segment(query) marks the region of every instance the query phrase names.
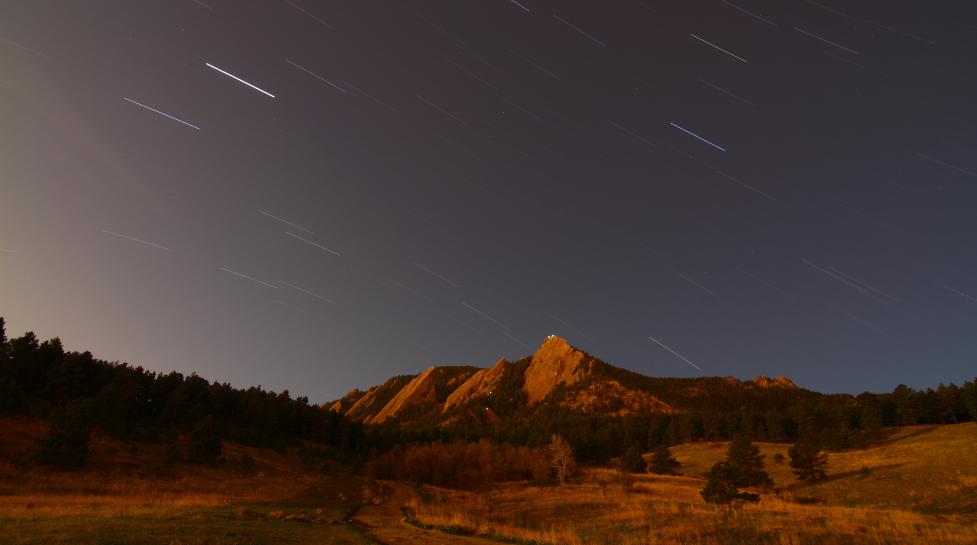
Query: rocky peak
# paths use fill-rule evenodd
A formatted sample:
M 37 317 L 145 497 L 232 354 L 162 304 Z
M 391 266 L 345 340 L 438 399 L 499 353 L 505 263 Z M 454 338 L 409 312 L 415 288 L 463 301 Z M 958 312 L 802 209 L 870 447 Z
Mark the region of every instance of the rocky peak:
M 593 368 L 593 361 L 582 352 L 573 347 L 564 339 L 554 335 L 549 335 L 533 356 L 531 362 L 526 371 L 523 389 L 526 393 L 528 403 L 532 404 L 543 399 L 559 384 L 574 384 L 588 375 Z

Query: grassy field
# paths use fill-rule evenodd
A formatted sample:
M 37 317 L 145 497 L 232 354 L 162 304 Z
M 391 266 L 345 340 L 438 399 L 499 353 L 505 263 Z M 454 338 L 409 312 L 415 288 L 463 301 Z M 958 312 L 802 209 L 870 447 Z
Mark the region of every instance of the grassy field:
M 977 424 L 906 428 L 895 431 L 886 442 L 870 449 L 831 454 L 829 461 L 829 481 L 817 484 L 797 483 L 786 464 L 772 462 L 773 455 L 779 452 L 786 456 L 787 445 L 760 444 L 776 488 L 762 492 L 761 503 L 727 507 L 704 504 L 699 494 L 709 467 L 725 455 L 726 443 L 701 443 L 678 446 L 673 451 L 688 476 L 676 477 L 638 475 L 629 479 L 610 469 L 591 468 L 568 487 L 533 487 L 516 483 L 477 494 L 445 490 L 433 490 L 433 501 L 413 501 L 420 523 L 519 541 L 559 544 L 596 543 L 619 544 L 778 544 L 977 544 Z
M 165 545 L 354 544 L 376 543 L 344 519 L 361 502 L 363 482 L 338 466 L 333 474 L 300 470 L 297 456 L 225 444 L 224 455 L 229 461 L 211 469 L 180 464 L 168 467 L 162 447 L 126 444 L 97 435 L 92 444 L 95 455 L 89 467 L 78 471 L 60 472 L 18 464 L 42 430 L 38 421 L 0 419 L 5 441 L 0 442 L 0 545 L 98 544 L 103 545 Z M 253 468 L 246 469 L 237 461 L 246 453 L 256 460 Z
M 0 418 L 0 544 L 213 545 L 408 543 L 470 545 L 495 541 L 550 544 L 783 544 L 977 544 L 977 424 L 899 429 L 876 448 L 830 455 L 828 482 L 811 485 L 795 482 L 786 463 L 774 463 L 773 454 L 786 453 L 787 445 L 761 444 L 776 488 L 763 492 L 760 504 L 721 507 L 704 504 L 698 492 L 710 465 L 725 455 L 725 443 L 697 443 L 673 448 L 686 474 L 680 477 L 624 476 L 609 468 L 587 468 L 567 487 L 536 487 L 523 483 L 506 483 L 476 493 L 388 483 L 390 500 L 381 506 L 363 505 L 365 481 L 337 465 L 327 472 L 301 470 L 297 456 L 225 444 L 226 463 L 212 468 L 166 464 L 162 447 L 121 443 L 97 434 L 93 441 L 95 455 L 88 469 L 61 473 L 22 463 L 35 438 L 44 433 L 40 422 Z M 413 523 L 403 521 L 400 506 L 409 505 L 418 513 Z M 249 469 L 239 462 L 245 453 L 256 461 Z

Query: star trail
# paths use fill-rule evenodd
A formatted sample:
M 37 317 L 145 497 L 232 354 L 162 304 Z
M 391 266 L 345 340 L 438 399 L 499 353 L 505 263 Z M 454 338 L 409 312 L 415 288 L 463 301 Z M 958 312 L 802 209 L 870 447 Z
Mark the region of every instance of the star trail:
M 65 344 L 164 372 L 173 369 L 295 392 L 318 401 L 443 362 L 488 366 L 501 356 L 519 359 L 552 332 L 612 363 L 649 375 L 787 375 L 803 386 L 825 391 L 877 389 L 971 380 L 977 347 L 977 9 L 970 3 L 792 1 L 590 2 L 250 2 L 175 0 L 170 2 L 6 3 L 0 7 L 0 304 L 10 333 L 64 334 Z

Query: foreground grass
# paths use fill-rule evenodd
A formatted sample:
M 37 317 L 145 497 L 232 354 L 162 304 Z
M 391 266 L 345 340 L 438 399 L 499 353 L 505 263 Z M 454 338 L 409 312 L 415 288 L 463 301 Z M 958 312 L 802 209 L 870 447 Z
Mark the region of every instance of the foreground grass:
M 186 493 L 137 491 L 145 483 L 135 482 L 132 491 L 119 490 L 117 481 L 112 492 L 90 490 L 86 493 L 69 493 L 17 494 L 0 496 L 0 543 L 7 545 L 87 544 L 178 545 L 230 545 L 343 543 L 352 545 L 374 543 L 344 521 L 350 508 L 325 489 L 308 489 L 292 497 L 269 501 L 255 501 L 249 496 L 261 494 L 263 487 L 257 482 L 248 494 L 201 492 L 193 484 Z M 267 490 L 272 497 L 277 484 Z
M 698 545 L 743 544 L 799 545 L 900 544 L 950 545 L 977 544 L 977 424 L 897 429 L 883 444 L 864 450 L 830 454 L 829 481 L 812 485 L 795 481 L 786 463 L 773 462 L 774 453 L 786 454 L 787 445 L 760 444 L 776 487 L 763 493 L 761 503 L 725 507 L 704 504 L 699 494 L 707 468 L 725 455 L 726 443 L 700 443 L 674 447 L 685 477 L 625 476 L 611 469 L 589 468 L 567 487 L 537 487 L 522 483 L 507 483 L 476 493 L 430 488 L 421 496 L 405 485 L 392 485 L 391 502 L 365 509 L 360 529 L 345 520 L 361 500 L 364 482 L 337 465 L 331 472 L 302 470 L 296 456 L 226 444 L 227 463 L 214 468 L 164 465 L 161 450 L 148 446 L 133 447 L 99 436 L 91 468 L 73 472 L 56 472 L 17 463 L 17 452 L 25 452 L 37 430 L 26 424 L 0 421 L 0 430 L 8 431 L 0 445 L 0 545 L 68 544 L 135 545 L 170 545 L 357 544 L 375 543 L 365 531 L 388 543 L 448 544 L 480 541 L 421 529 L 436 528 L 518 544 Z M 401 523 L 399 507 L 407 501 L 416 509 L 418 528 Z M 238 462 L 245 453 L 256 461 L 249 470 Z
M 966 545 L 977 543 L 977 511 L 974 500 L 977 489 L 977 424 L 899 430 L 885 443 L 870 449 L 832 454 L 828 465 L 832 480 L 814 485 L 796 482 L 786 463 L 778 464 L 770 461 L 776 452 L 786 453 L 787 445 L 762 444 L 776 488 L 763 494 L 761 503 L 728 507 L 705 504 L 698 493 L 704 483 L 700 475 L 725 455 L 726 443 L 684 445 L 673 449 L 689 477 L 665 477 L 642 475 L 629 478 L 609 469 L 591 469 L 568 487 L 533 487 L 521 484 L 501 485 L 484 494 L 437 490 L 433 502 L 414 501 L 419 523 L 519 542 L 555 544 L 601 543 L 627 545 L 648 544 L 704 545 L 753 544 L 799 545 L 804 544 L 927 544 Z
M 325 543 L 355 545 L 375 543 L 344 520 L 360 500 L 362 481 L 349 475 L 344 468 L 336 467 L 334 473 L 302 470 L 296 456 L 226 444 L 224 454 L 229 461 L 217 467 L 204 468 L 185 465 L 167 466 L 161 449 L 145 444 L 132 451 L 129 446 L 101 436 L 93 443 L 96 455 L 88 469 L 63 473 L 21 464 L 23 449 L 16 446 L 19 430 L 23 445 L 30 445 L 27 423 L 7 420 L 0 425 L 14 437 L 0 459 L 0 545 L 96 544 L 101 545 L 301 545 Z M 246 470 L 237 462 L 245 452 L 255 460 L 255 467 Z

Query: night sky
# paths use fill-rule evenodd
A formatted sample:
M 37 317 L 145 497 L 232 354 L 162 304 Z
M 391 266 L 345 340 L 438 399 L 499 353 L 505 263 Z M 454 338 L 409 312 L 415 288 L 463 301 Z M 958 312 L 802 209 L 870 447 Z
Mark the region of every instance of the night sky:
M 302 0 L 4 1 L 0 1 L 0 310 L 12 335 L 60 336 L 67 347 L 161 371 L 178 370 L 241 386 L 260 385 L 321 401 L 436 364 L 486 365 L 531 354 L 547 334 L 556 334 L 612 364 L 654 376 L 787 375 L 804 387 L 831 392 L 875 391 L 974 379 L 977 358 L 977 7 L 974 2 L 721 0 L 580 2 L 519 0 L 404 2 Z

